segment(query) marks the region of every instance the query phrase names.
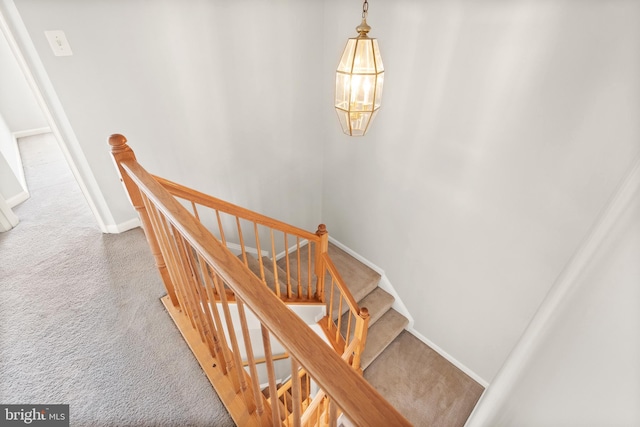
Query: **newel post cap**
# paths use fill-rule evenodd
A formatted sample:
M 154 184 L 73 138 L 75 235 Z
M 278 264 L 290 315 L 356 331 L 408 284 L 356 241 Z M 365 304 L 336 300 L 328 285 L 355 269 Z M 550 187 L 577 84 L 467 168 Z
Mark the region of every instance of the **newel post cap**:
M 318 228 L 315 234 L 319 236 L 321 236 L 328 233 L 325 224 L 319 224 Z
M 112 152 L 115 152 L 114 153 L 123 151 L 129 148 L 127 145 L 127 140 L 125 136 L 120 134 L 112 134 L 108 139 L 108 143 L 112 148 Z

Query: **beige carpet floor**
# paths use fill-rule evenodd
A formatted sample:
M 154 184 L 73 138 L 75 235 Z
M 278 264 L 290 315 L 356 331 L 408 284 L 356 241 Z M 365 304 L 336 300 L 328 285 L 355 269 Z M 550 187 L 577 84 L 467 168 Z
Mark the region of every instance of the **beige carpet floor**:
M 21 221 L 16 228 L 0 234 L 0 404 L 69 404 L 71 426 L 234 426 L 233 422 L 159 300 L 165 293 L 141 230 L 137 229 L 118 235 L 109 235 L 101 233 L 52 136 L 46 135 L 21 139 L 20 143 L 31 198 L 13 209 Z

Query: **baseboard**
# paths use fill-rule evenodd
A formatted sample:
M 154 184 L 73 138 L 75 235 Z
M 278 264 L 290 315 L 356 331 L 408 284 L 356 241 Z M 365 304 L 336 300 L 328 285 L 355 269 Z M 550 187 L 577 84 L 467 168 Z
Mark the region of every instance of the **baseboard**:
M 330 242 L 362 263 L 368 267 L 375 271 L 382 276 L 384 275 L 384 270 L 378 266 L 374 264 L 354 251 L 331 236 L 329 236 L 329 242 Z
M 16 139 L 21 138 L 37 135 L 49 133 L 51 132 L 51 128 L 49 127 L 42 127 L 44 128 L 39 128 L 20 131 L 14 132 L 13 135 Z
M 298 245 L 294 244 L 288 248 L 284 251 L 281 252 L 276 255 L 276 260 L 279 260 L 283 258 L 287 255 L 291 253 L 296 251 L 298 249 Z M 308 240 L 303 238 L 300 242 L 299 247 L 301 248 L 308 244 Z
M 136 217 L 122 223 L 113 225 L 106 225 L 106 232 L 112 234 L 117 234 L 122 233 L 127 231 L 141 226 L 140 218 Z M 235 250 L 241 252 L 241 246 L 235 243 L 227 242 L 227 247 L 232 250 Z M 246 252 L 257 256 L 259 251 L 255 248 L 245 246 L 245 250 Z M 262 256 L 268 256 L 271 254 L 267 251 L 261 249 Z
M 112 234 L 117 234 L 122 233 L 127 231 L 141 226 L 140 220 L 136 217 L 122 223 L 110 225 L 105 225 L 106 232 Z
M 242 253 L 242 246 L 238 244 L 230 242 L 226 242 L 226 245 L 228 249 Z M 245 252 L 248 253 L 258 256 L 258 249 L 253 247 L 245 246 Z M 262 256 L 269 256 L 271 252 L 264 250 L 260 250 Z
M 10 208 L 13 208 L 23 202 L 29 199 L 30 195 L 27 191 L 23 191 L 5 200 L 7 204 Z
M 395 298 L 394 304 L 392 308 L 409 319 L 409 324 L 405 329 L 423 342 L 475 381 L 484 387 L 488 387 L 489 383 L 466 366 L 454 358 L 441 348 L 432 342 L 414 329 L 414 320 L 406 307 L 390 282 L 383 269 L 369 261 L 332 237 L 330 235 L 329 241 L 333 244 L 376 272 L 382 276 L 379 285 L 380 288 L 389 293 Z
M 409 330 L 413 328 L 414 324 L 414 320 L 408 309 L 405 305 L 386 275 L 383 273 L 380 280 L 379 285 L 380 288 L 394 297 L 394 302 L 391 308 L 398 312 L 408 319 L 410 321 L 405 329 Z

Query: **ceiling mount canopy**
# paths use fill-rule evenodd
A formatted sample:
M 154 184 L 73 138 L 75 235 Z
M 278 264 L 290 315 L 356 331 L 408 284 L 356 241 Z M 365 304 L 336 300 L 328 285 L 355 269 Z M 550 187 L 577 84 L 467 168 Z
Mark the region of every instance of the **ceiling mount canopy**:
M 357 37 L 348 39 L 336 71 L 335 94 L 335 108 L 344 133 L 351 136 L 364 136 L 368 130 L 380 107 L 384 80 L 384 68 L 377 41 L 367 35 L 371 28 L 366 21 L 368 10 L 368 0 L 363 2 L 362 21 L 356 29 L 358 33 Z

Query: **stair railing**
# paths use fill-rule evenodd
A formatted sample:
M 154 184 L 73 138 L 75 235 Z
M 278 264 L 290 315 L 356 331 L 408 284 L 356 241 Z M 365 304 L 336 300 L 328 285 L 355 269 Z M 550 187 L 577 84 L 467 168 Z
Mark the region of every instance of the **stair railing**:
M 187 211 L 161 184 L 138 163 L 122 135 L 112 135 L 109 141 L 114 159 L 133 205 L 139 213 L 144 230 L 167 290 L 163 303 L 237 425 L 309 426 L 318 425 L 305 416 L 310 404 L 304 412 L 299 372 L 303 368 L 318 389 L 315 398 L 320 395 L 326 408 L 322 415 L 326 424 L 335 426 L 341 412 L 358 425 L 377 426 L 403 426 L 411 424 L 316 334 L 271 291 L 192 214 Z M 279 405 L 271 405 L 261 392 L 256 360 L 262 356 L 265 360 L 270 396 L 277 396 L 276 375 L 272 355 L 277 345 L 289 354 L 292 383 L 291 414 L 281 418 Z M 234 305 L 228 301 L 226 288 L 236 297 Z M 243 368 L 243 359 L 247 360 L 247 369 Z
M 369 314 L 367 308 L 360 308 L 351 294 L 337 269 L 328 254 L 323 254 L 324 260 L 323 264 L 324 270 L 328 311 L 326 316 L 319 323 L 336 351 L 344 356 L 346 349 L 349 356 L 346 360 L 354 369 L 359 370 L 360 366 L 360 359 L 365 347 L 369 321 Z
M 322 427 L 332 425 L 328 422 L 335 417 L 332 413 L 335 409 L 335 405 L 332 403 L 331 398 L 326 395 L 321 389 L 308 404 L 308 405 L 302 419 L 302 425 Z M 348 363 L 351 358 L 357 344 L 354 340 L 345 350 L 342 356 L 343 360 Z
M 239 259 L 286 303 L 313 303 L 326 302 L 328 313 L 319 323 L 336 351 L 341 354 L 353 339 L 358 341 L 349 363 L 357 370 L 360 366 L 360 358 L 365 346 L 369 315 L 366 308 L 359 308 L 348 288 L 328 254 L 328 233 L 324 224 L 320 224 L 317 231 L 313 233 L 192 189 L 160 177 L 154 176 L 172 195 L 182 201 L 184 206 L 190 209 L 193 215 L 211 231 L 223 245 L 233 248 L 240 252 Z M 234 301 L 234 295 L 227 290 L 228 301 Z M 255 248 L 248 248 L 247 241 L 254 241 Z M 329 283 L 332 287 L 328 295 L 326 287 Z M 251 256 L 251 252 L 257 253 L 256 257 Z M 266 239 L 269 244 L 262 244 Z
M 174 196 L 183 201 L 184 205 L 189 207 L 196 218 L 206 226 L 223 245 L 240 252 L 238 255 L 244 263 L 249 268 L 285 302 L 297 303 L 312 302 L 310 303 L 324 302 L 323 276 L 319 273 L 323 270 L 322 256 L 328 250 L 328 235 L 324 224 L 320 225 L 315 234 L 299 228 L 159 177 L 153 177 Z M 279 268 L 278 259 L 283 259 L 283 268 Z

